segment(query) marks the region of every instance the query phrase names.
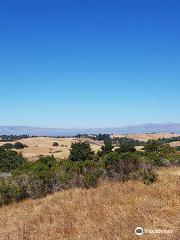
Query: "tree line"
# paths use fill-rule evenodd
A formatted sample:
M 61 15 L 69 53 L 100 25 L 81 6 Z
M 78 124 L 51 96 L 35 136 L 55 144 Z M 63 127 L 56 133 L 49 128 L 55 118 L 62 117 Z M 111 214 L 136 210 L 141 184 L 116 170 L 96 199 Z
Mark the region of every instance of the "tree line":
M 20 134 L 22 135 L 0 135 L 0 141 L 3 142 L 10 142 L 17 141 L 23 139 L 29 138 L 31 136 L 24 134 Z

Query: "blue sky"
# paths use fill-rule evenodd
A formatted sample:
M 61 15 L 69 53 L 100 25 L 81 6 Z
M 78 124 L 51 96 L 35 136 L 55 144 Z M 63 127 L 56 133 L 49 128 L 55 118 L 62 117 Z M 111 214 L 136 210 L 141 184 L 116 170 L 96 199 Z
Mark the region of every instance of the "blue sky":
M 151 122 L 180 122 L 180 94 L 180 2 L 171 0 L 135 0 L 53 0 L 33 1 L 8 0 L 0 2 L 0 125 L 22 125 L 46 127 L 80 128 L 89 127 L 114 127 Z

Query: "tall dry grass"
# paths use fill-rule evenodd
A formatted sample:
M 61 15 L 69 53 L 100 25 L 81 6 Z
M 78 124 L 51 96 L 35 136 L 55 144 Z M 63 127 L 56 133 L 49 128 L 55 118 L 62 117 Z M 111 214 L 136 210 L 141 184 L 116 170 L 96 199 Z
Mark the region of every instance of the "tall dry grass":
M 3 240 L 91 240 L 124 240 L 147 239 L 167 239 L 180 240 L 180 176 L 164 173 L 159 176 L 159 180 L 153 185 L 147 186 L 140 182 L 131 181 L 124 183 L 106 183 L 100 185 L 97 189 L 83 190 L 71 190 L 60 192 L 42 199 L 36 200 L 27 200 L 23 202 L 9 206 L 4 207 L 0 209 L 0 239 Z M 136 227 L 140 227 L 150 229 L 172 229 L 174 234 L 144 234 L 138 237 L 134 232 Z

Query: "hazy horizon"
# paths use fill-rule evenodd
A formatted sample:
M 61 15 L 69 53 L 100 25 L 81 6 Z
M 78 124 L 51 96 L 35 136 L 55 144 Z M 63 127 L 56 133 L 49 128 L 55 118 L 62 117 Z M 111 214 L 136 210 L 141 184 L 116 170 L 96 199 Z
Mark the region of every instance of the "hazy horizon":
M 40 126 L 26 125 L 0 125 L 0 127 L 26 127 L 39 128 L 60 129 L 68 129 L 66 130 L 71 129 L 94 129 L 98 128 L 96 129 L 113 128 L 121 128 L 125 127 L 138 126 L 149 125 L 153 124 L 151 125 L 171 124 L 180 124 L 180 122 L 146 122 L 148 123 L 137 124 L 125 125 L 121 125 L 113 127 L 112 126 L 100 127 L 102 126 L 96 127 L 84 127 L 86 128 L 80 127 L 78 127 L 74 126 L 76 127 L 62 128 L 61 126 L 57 127 L 53 127 L 49 126 L 50 127 L 43 126 L 45 127 Z

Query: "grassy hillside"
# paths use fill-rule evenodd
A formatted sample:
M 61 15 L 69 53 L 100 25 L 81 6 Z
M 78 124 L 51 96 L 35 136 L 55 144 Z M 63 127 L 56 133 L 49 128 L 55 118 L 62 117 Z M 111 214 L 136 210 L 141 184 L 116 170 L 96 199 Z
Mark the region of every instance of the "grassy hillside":
M 32 137 L 34 138 L 21 139 L 20 142 L 28 147 L 25 148 L 20 150 L 16 150 L 19 152 L 22 152 L 23 156 L 29 159 L 30 160 L 37 160 L 39 156 L 44 155 L 46 156 L 49 155 L 51 156 L 52 154 L 58 159 L 68 158 L 70 151 L 71 144 L 78 141 L 84 142 L 85 141 L 89 141 L 89 139 L 85 139 L 67 138 L 58 138 L 40 137 Z M 96 152 L 101 149 L 102 143 L 91 141 L 90 143 L 92 150 Z M 56 142 L 60 145 L 58 147 L 54 147 L 52 143 Z M 7 142 L 0 142 L 0 146 L 4 145 Z
M 26 146 L 24 149 L 16 150 L 18 152 L 22 152 L 23 156 L 29 160 L 32 161 L 37 160 L 39 156 L 43 155 L 45 156 L 49 155 L 50 157 L 52 154 L 58 159 L 68 158 L 70 151 L 71 144 L 75 142 L 89 142 L 92 149 L 92 150 L 96 152 L 100 150 L 102 145 L 103 145 L 103 141 L 94 141 L 90 139 L 86 138 L 59 138 L 39 137 L 30 137 L 19 140 L 18 141 L 19 141 Z M 145 141 L 146 143 L 149 139 L 153 139 L 156 140 L 160 138 L 168 138 L 177 137 L 180 135 L 178 134 L 160 133 L 158 134 L 139 134 L 121 135 L 117 134 L 111 135 L 111 138 L 119 137 L 122 138 L 127 137 L 125 138 L 141 141 Z M 180 146 L 180 141 L 175 141 L 177 142 L 171 142 L 170 145 L 175 146 Z M 59 146 L 55 147 L 53 145 L 54 142 L 58 142 Z M 0 146 L 1 146 L 8 142 L 6 142 L 0 141 Z M 16 141 L 12 142 L 9 142 L 14 144 Z M 137 147 L 137 149 L 142 149 L 138 147 Z
M 62 191 L 38 200 L 26 200 L 20 203 L 2 207 L 0 210 L 0 240 L 7 240 L 11 239 L 22 240 L 38 240 L 42 239 L 47 240 L 115 240 L 123 239 L 123 240 L 146 239 L 171 239 L 176 240 L 180 239 L 180 180 L 179 176 L 180 170 L 176 168 L 176 170 L 170 169 L 166 171 L 160 172 L 158 180 L 156 183 L 148 186 L 136 181 L 130 181 L 123 183 L 101 183 L 99 187 L 95 189 L 78 189 Z M 134 231 L 136 227 L 140 227 L 150 229 L 172 229 L 174 234 L 144 234 L 140 236 L 135 235 Z

